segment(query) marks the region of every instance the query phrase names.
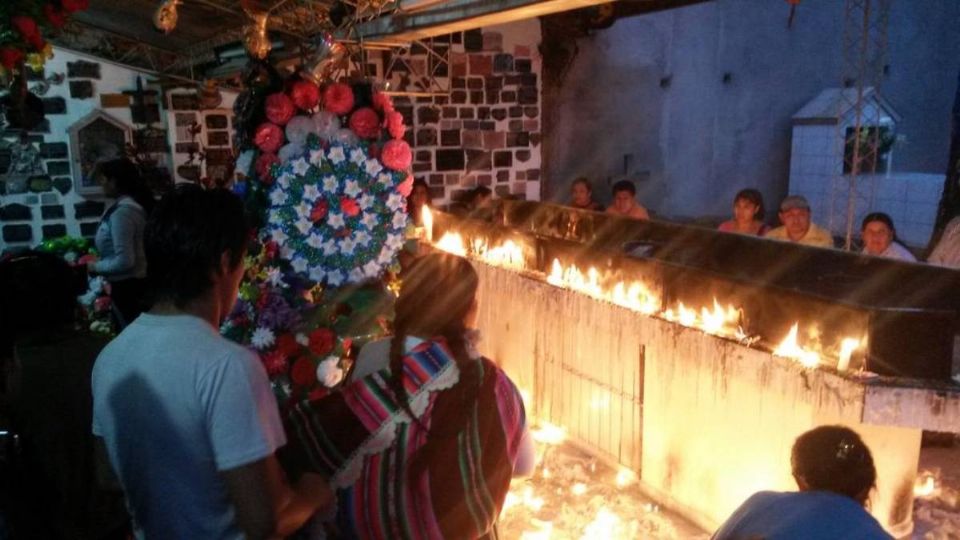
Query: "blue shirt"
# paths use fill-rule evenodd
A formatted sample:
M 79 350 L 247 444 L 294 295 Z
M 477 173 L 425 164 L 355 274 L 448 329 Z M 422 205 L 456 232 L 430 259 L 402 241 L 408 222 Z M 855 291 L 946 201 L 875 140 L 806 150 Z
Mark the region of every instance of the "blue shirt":
M 716 540 L 887 540 L 893 539 L 868 512 L 851 498 L 825 491 L 790 492 L 784 493 L 765 491 L 754 494 L 735 511 L 712 537 Z

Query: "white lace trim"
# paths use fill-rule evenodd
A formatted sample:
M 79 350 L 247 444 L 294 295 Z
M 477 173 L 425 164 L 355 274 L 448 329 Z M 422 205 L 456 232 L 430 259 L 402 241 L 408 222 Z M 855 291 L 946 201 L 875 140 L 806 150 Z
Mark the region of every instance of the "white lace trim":
M 330 484 L 336 489 L 345 488 L 355 483 L 359 478 L 362 471 L 363 460 L 366 456 L 382 452 L 392 445 L 396 435 L 397 424 L 412 422 L 409 415 L 404 409 L 399 409 L 391 418 L 384 422 L 380 428 L 369 436 L 345 462 L 343 466 L 331 477 Z M 459 381 L 459 370 L 455 362 L 450 361 L 432 380 L 421 387 L 409 400 L 410 408 L 418 419 L 422 417 L 428 406 L 431 393 L 451 388 Z

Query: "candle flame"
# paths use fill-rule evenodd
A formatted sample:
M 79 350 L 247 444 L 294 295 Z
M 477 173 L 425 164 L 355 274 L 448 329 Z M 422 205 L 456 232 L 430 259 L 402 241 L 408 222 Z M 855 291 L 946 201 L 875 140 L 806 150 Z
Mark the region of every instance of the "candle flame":
M 576 496 L 580 496 L 587 492 L 587 488 L 586 484 L 582 483 L 575 483 L 571 488 L 571 493 Z
M 851 356 L 861 345 L 861 340 L 853 338 L 844 338 L 841 343 L 838 359 L 837 370 L 840 371 L 847 371 L 849 368 Z
M 618 487 L 625 487 L 637 481 L 637 477 L 635 472 L 625 467 L 621 467 L 618 471 L 616 477 L 615 482 Z
M 934 495 L 938 489 L 936 477 L 931 471 L 924 471 L 918 475 L 915 481 L 914 492 L 915 497 L 928 497 Z
M 773 354 L 779 356 L 796 360 L 806 367 L 811 368 L 816 367 L 820 362 L 820 356 L 817 352 L 805 349 L 800 346 L 797 339 L 799 323 L 795 323 L 791 328 L 784 340 L 774 349 Z
M 458 233 L 446 232 L 435 245 L 439 249 L 455 255 L 466 256 L 466 248 L 464 244 L 463 239 Z
M 428 243 L 432 243 L 433 239 L 433 223 L 434 221 L 432 213 L 428 205 L 424 204 L 421 209 L 421 218 L 425 233 L 425 238 Z
M 566 431 L 564 428 L 548 422 L 544 422 L 536 429 L 531 431 L 531 434 L 536 441 L 546 444 L 554 445 L 558 445 L 566 440 Z
M 619 517 L 611 511 L 604 507 L 600 507 L 595 518 L 584 530 L 581 540 L 593 540 L 601 538 L 609 539 L 617 537 L 616 533 L 620 521 Z

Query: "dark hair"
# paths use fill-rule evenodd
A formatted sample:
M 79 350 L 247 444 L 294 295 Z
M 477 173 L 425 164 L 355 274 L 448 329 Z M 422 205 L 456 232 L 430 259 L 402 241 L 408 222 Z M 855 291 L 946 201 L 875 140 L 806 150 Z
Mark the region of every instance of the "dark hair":
M 420 258 L 404 274 L 400 293 L 395 306 L 394 335 L 390 344 L 390 387 L 400 405 L 414 418 L 403 383 L 403 356 L 406 337 L 412 335 L 427 339 L 444 338 L 460 370 L 459 382 L 447 391 L 458 398 L 451 405 L 432 412 L 427 442 L 415 458 L 410 470 L 414 478 L 421 473 L 442 442 L 456 436 L 461 431 L 472 414 L 481 382 L 479 361 L 472 359 L 467 352 L 464 319 L 473 307 L 479 284 L 477 272 L 466 259 L 446 253 L 433 253 Z
M 109 179 L 114 181 L 118 195 L 125 195 L 134 199 L 145 211 L 149 215 L 155 206 L 155 199 L 141 176 L 139 168 L 132 162 L 124 157 L 98 163 L 95 167 L 94 174 L 100 174 Z
M 894 226 L 892 218 L 888 214 L 881 212 L 873 212 L 864 217 L 862 222 L 861 231 L 864 230 L 869 223 L 877 221 L 884 223 L 890 230 L 894 237 L 896 234 L 896 230 Z
M 219 272 L 222 253 L 228 253 L 230 264 L 234 267 L 242 262 L 248 236 L 248 228 L 242 202 L 236 195 L 221 188 L 204 190 L 195 185 L 183 184 L 164 196 L 148 221 L 144 235 L 144 243 L 147 262 L 147 277 L 156 300 L 170 300 L 179 308 L 203 294 L 212 286 L 211 273 Z
M 585 177 L 578 177 L 573 181 L 572 185 L 574 186 L 578 184 L 582 184 L 586 187 L 588 191 L 592 193 L 593 189 L 592 183 Z
M 26 334 L 48 330 L 74 323 L 77 309 L 77 296 L 84 292 L 85 280 L 60 257 L 49 253 L 26 251 L 0 259 L 0 358 L 8 353 L 16 340 Z
M 860 504 L 865 505 L 870 491 L 876 484 L 876 471 L 871 453 L 858 434 L 847 427 L 836 425 L 818 427 L 804 433 L 797 438 L 792 448 L 791 461 L 793 475 L 798 481 L 802 480 L 811 490 L 823 490 L 850 497 Z
M 483 197 L 487 197 L 492 195 L 492 191 L 488 187 L 484 186 L 477 186 L 469 192 L 467 200 L 470 204 L 475 204 L 477 200 Z
M 626 180 L 622 180 L 615 183 L 612 188 L 612 192 L 615 196 L 617 192 L 626 191 L 635 196 L 636 194 L 636 190 L 635 186 L 632 181 Z
M 425 189 L 429 192 L 429 187 L 427 183 L 421 178 L 418 178 L 413 181 L 412 188 L 411 192 L 417 188 L 418 187 Z
M 750 188 L 739 190 L 734 199 L 734 203 L 741 199 L 749 202 L 756 206 L 757 210 L 754 216 L 754 219 L 761 221 L 765 218 L 765 208 L 762 195 L 758 190 Z

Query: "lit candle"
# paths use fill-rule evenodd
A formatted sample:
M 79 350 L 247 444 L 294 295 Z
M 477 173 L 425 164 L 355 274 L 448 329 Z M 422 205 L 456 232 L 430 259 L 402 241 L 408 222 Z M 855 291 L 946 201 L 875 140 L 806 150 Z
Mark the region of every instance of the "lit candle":
M 421 212 L 422 220 L 427 242 L 432 244 L 433 234 L 433 217 L 431 211 L 427 205 L 423 205 Z

